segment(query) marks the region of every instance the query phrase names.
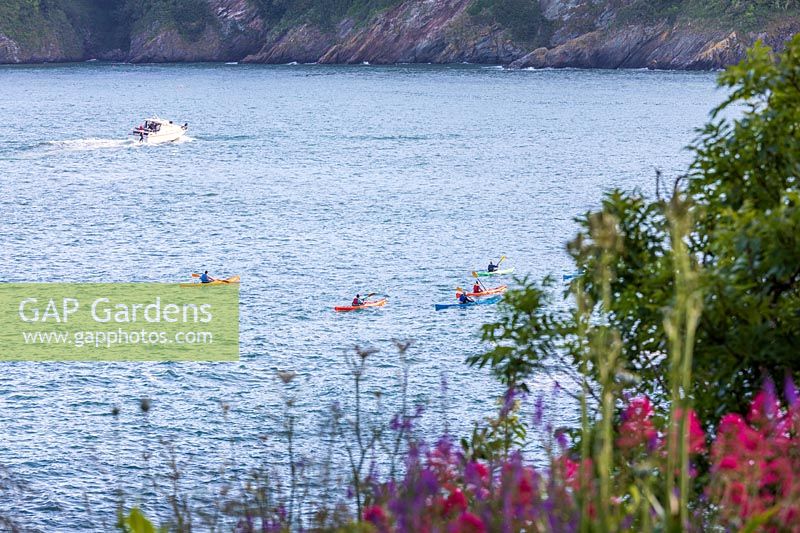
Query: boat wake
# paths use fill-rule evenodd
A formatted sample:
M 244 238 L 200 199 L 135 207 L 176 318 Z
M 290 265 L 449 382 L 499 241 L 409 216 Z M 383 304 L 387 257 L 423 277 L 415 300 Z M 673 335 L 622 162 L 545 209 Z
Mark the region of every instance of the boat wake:
M 187 135 L 183 135 L 182 137 L 173 142 L 154 144 L 141 143 L 136 138 L 126 139 L 108 139 L 94 138 L 48 141 L 40 145 L 50 150 L 79 151 L 86 151 L 149 147 L 165 146 L 185 143 L 194 141 L 196 139 Z
M 174 145 L 179 144 L 183 144 L 195 141 L 197 139 L 188 135 L 184 135 L 178 139 L 177 140 L 170 143 L 166 143 L 167 145 L 171 144 Z
M 78 139 L 54 141 L 48 141 L 42 144 L 46 147 L 57 150 L 62 149 L 68 151 L 86 151 L 106 149 L 131 148 L 142 145 L 133 139 L 110 139 L 88 138 L 86 139 Z

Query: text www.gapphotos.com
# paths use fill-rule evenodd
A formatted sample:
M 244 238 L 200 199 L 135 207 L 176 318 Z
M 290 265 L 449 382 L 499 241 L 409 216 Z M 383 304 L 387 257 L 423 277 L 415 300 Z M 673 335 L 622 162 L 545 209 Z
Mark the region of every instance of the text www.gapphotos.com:
M 88 346 L 109 348 L 113 346 L 128 345 L 213 344 L 213 333 L 206 331 L 181 331 L 173 333 L 169 333 L 162 331 L 148 331 L 143 329 L 138 331 L 130 331 L 119 329 L 115 331 L 81 331 L 69 332 L 47 331 L 27 331 L 22 333 L 25 344 L 35 344 L 46 345 L 50 344 L 71 345 L 79 348 Z

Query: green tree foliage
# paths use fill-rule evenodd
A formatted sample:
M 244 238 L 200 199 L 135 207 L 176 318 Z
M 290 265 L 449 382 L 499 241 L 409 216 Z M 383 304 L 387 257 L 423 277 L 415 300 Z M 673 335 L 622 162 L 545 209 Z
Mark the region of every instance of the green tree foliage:
M 474 17 L 487 17 L 504 27 L 509 29 L 513 37 L 521 40 L 530 41 L 542 36 L 546 31 L 548 24 L 541 11 L 539 0 L 474 0 L 467 11 Z
M 399 3 L 399 0 L 254 0 L 262 16 L 270 26 L 278 26 L 296 23 L 311 23 L 326 28 L 348 16 L 358 20 L 363 19 L 376 12 Z
M 749 398 L 759 389 L 767 375 L 781 383 L 787 373 L 800 376 L 800 186 L 800 35 L 777 58 L 760 43 L 750 51 L 746 60 L 722 74 L 719 81 L 731 94 L 712 114 L 711 121 L 701 132 L 694 148 L 696 157 L 686 177 L 675 187 L 683 190 L 691 225 L 684 243 L 699 272 L 696 284 L 702 299 L 702 313 L 697 329 L 692 371 L 694 377 L 691 394 L 702 419 L 712 422 L 728 411 L 743 411 Z M 563 358 L 598 381 L 601 364 L 585 364 L 583 338 L 592 336 L 592 330 L 610 328 L 619 335 L 620 354 L 616 359 L 615 377 L 623 386 L 665 402 L 669 394 L 669 349 L 668 310 L 675 307 L 675 280 L 680 278 L 669 231 L 670 202 L 661 199 L 649 200 L 637 192 L 614 191 L 605 196 L 599 213 L 588 213 L 579 219 L 582 229 L 568 248 L 581 275 L 571 283 L 583 297 L 567 299 L 566 310 L 554 310 L 540 287 L 526 282 L 521 290 L 511 293 L 502 320 L 484 327 L 484 337 L 496 345 L 489 353 L 470 359 L 471 364 L 490 366 L 502 382 L 516 386 L 556 359 Z M 600 284 L 598 272 L 607 268 L 611 284 Z M 610 246 L 610 234 L 620 242 Z M 607 231 L 608 221 L 613 220 L 613 231 Z
M 678 18 L 701 20 L 726 26 L 732 25 L 744 29 L 752 29 L 770 19 L 800 10 L 800 0 L 635 0 L 620 9 L 617 18 L 618 22 L 654 23 L 665 20 L 671 22 Z
M 190 40 L 196 40 L 214 20 L 208 0 L 113 0 L 117 14 L 118 24 L 130 31 L 137 28 L 146 28 L 155 24 L 160 26 L 178 29 L 182 36 Z

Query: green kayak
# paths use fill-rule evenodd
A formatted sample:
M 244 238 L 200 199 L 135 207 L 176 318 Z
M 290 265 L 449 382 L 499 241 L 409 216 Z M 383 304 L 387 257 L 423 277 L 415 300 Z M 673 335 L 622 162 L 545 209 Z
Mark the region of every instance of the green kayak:
M 483 277 L 499 275 L 504 275 L 513 273 L 515 269 L 513 267 L 508 269 L 497 270 L 492 272 L 486 271 L 475 271 L 472 273 L 474 277 Z

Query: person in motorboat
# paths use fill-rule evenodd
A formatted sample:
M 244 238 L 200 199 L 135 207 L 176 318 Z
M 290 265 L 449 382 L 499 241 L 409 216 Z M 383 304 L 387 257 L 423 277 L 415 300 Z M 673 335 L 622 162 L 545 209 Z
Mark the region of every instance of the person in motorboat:
M 475 295 L 476 294 L 483 292 L 482 288 L 478 282 L 476 280 L 476 282 L 473 286 L 472 291 Z
M 201 284 L 202 283 L 209 283 L 217 280 L 209 275 L 207 269 L 200 277 Z
M 498 265 L 495 265 L 491 259 L 487 269 L 488 272 L 493 272 L 497 271 L 498 267 Z
M 474 300 L 468 296 L 466 295 L 468 294 L 461 292 L 459 298 L 459 303 L 462 304 L 474 303 Z
M 357 294 L 355 298 L 353 299 L 352 306 L 359 306 L 364 305 L 365 301 L 364 299 L 361 299 L 360 294 Z

